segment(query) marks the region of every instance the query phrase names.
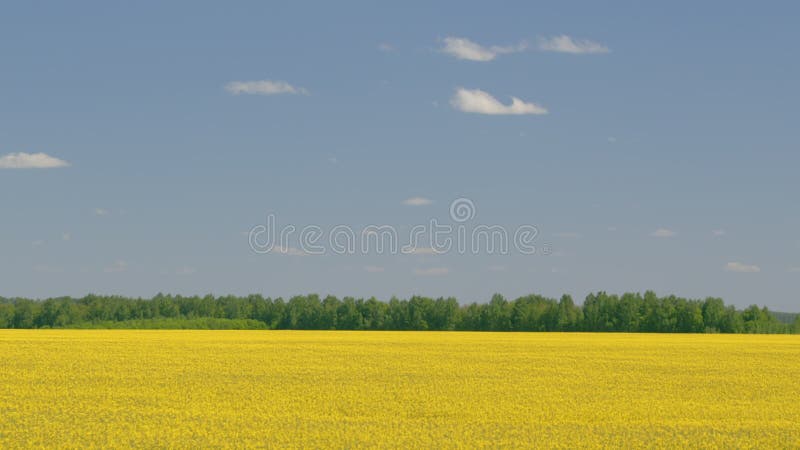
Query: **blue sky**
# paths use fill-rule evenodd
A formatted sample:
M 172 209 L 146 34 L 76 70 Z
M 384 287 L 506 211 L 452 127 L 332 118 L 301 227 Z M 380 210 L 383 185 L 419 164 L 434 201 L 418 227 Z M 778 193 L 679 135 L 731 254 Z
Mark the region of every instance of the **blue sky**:
M 534 292 L 550 295 L 645 290 L 695 297 L 714 295 L 740 306 L 757 303 L 781 310 L 800 311 L 800 206 L 796 173 L 800 163 L 796 106 L 800 100 L 798 6 L 790 2 L 673 2 L 658 4 L 637 2 L 467 3 L 329 4 L 244 2 L 4 2 L 0 12 L 0 168 L 0 295 L 37 297 L 107 293 L 148 296 L 161 292 L 189 294 L 262 293 L 273 297 L 312 292 L 362 296 L 454 295 L 463 301 L 484 301 L 495 291 L 511 296 Z M 294 252 L 255 254 L 246 233 L 273 212 L 280 224 L 359 227 L 383 223 L 402 229 L 434 219 L 447 221 L 450 202 L 464 196 L 476 205 L 475 223 L 537 226 L 537 243 L 550 254 L 299 255 Z

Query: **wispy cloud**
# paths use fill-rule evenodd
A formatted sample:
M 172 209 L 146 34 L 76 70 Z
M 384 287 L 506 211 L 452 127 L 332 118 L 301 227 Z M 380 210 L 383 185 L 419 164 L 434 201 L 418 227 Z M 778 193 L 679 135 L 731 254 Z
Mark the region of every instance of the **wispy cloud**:
M 466 38 L 452 37 L 446 37 L 444 40 L 444 45 L 441 51 L 459 59 L 482 62 L 487 62 L 495 59 L 498 55 L 519 52 L 526 50 L 527 44 L 523 42 L 514 46 L 483 46 Z
M 428 247 L 418 247 L 408 248 L 404 247 L 401 251 L 405 254 L 424 255 L 434 255 L 439 253 L 435 249 Z
M 418 276 L 442 276 L 446 275 L 450 273 L 450 269 L 443 267 L 432 267 L 434 268 L 420 269 L 415 269 L 414 274 Z
M 541 38 L 539 41 L 539 50 L 546 51 L 575 54 L 598 54 L 609 53 L 610 49 L 604 45 L 593 41 L 587 40 L 576 39 L 566 35 L 561 35 L 548 38 Z
M 308 95 L 309 93 L 307 89 L 300 87 L 296 87 L 285 81 L 259 80 L 255 81 L 235 81 L 228 83 L 225 87 L 226 91 L 234 95 L 246 94 L 265 95 L 290 94 L 299 94 Z
M 276 246 L 272 249 L 271 253 L 273 253 L 291 256 L 306 256 L 309 254 L 302 250 L 294 247 L 288 247 Z
M 66 167 L 70 165 L 65 161 L 51 156 L 44 153 L 36 153 L 32 154 L 21 152 L 17 153 L 11 153 L 0 157 L 0 169 L 45 169 Z
M 62 233 L 61 237 L 63 241 L 70 241 L 72 237 L 70 232 L 65 232 L 63 233 Z
M 530 102 L 526 102 L 516 97 L 511 97 L 512 101 L 511 105 L 505 105 L 488 93 L 479 89 L 469 90 L 471 89 L 458 88 L 451 100 L 451 105 L 456 109 L 463 112 L 470 113 L 493 115 L 524 115 L 528 114 L 539 115 L 547 114 L 548 110 L 544 107 Z
M 195 274 L 197 271 L 196 269 L 192 267 L 184 266 L 185 267 L 178 268 L 175 273 L 178 275 L 181 275 L 186 276 Z
M 729 262 L 724 266 L 724 270 L 732 272 L 747 273 L 757 273 L 761 271 L 760 267 L 756 265 L 746 264 L 739 262 Z
M 107 209 L 101 208 L 95 208 L 93 211 L 94 215 L 99 216 L 105 216 L 109 214 L 109 212 Z
M 382 267 L 376 266 L 366 266 L 365 265 L 364 270 L 369 273 L 381 273 L 385 271 L 386 270 Z
M 378 45 L 378 50 L 382 51 L 383 52 L 391 52 L 395 50 L 394 46 L 388 43 L 384 42 Z
M 726 230 L 722 229 L 716 229 L 711 231 L 712 235 L 712 236 L 717 237 L 723 236 L 727 234 Z
M 118 260 L 108 267 L 104 268 L 104 273 L 120 273 L 126 271 L 128 268 L 128 263 L 122 260 Z
M 404 205 L 411 206 L 422 206 L 429 205 L 433 203 L 433 201 L 427 198 L 423 197 L 414 197 L 406 199 L 402 202 Z
M 668 229 L 664 228 L 660 228 L 649 234 L 651 235 L 649 236 L 660 238 L 669 238 L 673 237 L 677 234 L 675 231 Z

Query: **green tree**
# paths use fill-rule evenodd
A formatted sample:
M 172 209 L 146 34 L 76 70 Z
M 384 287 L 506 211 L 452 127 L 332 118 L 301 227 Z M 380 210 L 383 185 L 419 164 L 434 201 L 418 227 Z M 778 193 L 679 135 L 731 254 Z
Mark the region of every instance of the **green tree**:
M 704 327 L 704 331 L 713 332 L 718 332 L 723 330 L 724 323 L 726 312 L 724 303 L 722 299 L 709 297 L 710 298 L 706 298 L 702 306 L 702 312 Z
M 0 301 L 0 329 L 5 328 L 11 328 L 13 325 L 15 313 L 13 304 Z
M 583 317 L 583 313 L 581 309 L 575 305 L 571 296 L 564 294 L 561 298 L 558 304 L 557 315 L 557 321 L 556 329 L 559 331 L 574 331 L 580 329 L 581 324 Z
M 488 330 L 495 331 L 511 331 L 511 308 L 507 300 L 501 294 L 494 294 L 490 301 L 487 309 L 488 317 Z

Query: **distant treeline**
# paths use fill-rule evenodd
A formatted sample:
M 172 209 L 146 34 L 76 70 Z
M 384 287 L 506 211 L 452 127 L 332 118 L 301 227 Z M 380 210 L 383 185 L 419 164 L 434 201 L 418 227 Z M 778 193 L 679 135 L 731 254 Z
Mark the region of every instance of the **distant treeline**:
M 782 322 L 765 307 L 751 306 L 741 311 L 727 305 L 719 297 L 694 300 L 672 296 L 660 297 L 650 291 L 643 294 L 629 293 L 618 296 L 602 292 L 589 294 L 581 305 L 576 305 L 570 296 L 565 295 L 558 299 L 529 295 L 509 301 L 499 294 L 493 296 L 489 302 L 460 305 L 455 298 L 431 298 L 416 296 L 406 300 L 394 298 L 388 301 L 310 295 L 273 299 L 252 295 L 246 297 L 226 296 L 185 297 L 160 294 L 151 299 L 91 295 L 81 298 L 54 298 L 41 301 L 18 298 L 0 298 L 0 328 L 175 328 L 341 330 L 460 330 L 483 331 L 563 331 L 697 333 L 800 333 L 800 317 L 795 317 L 793 323 Z

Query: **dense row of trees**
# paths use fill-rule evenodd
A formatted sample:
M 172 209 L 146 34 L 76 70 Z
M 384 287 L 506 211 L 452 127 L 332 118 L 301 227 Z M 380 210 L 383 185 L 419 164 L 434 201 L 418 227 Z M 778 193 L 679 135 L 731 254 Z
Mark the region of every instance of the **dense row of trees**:
M 386 303 L 375 299 L 336 298 L 313 295 L 291 297 L 288 301 L 253 295 L 245 297 L 225 296 L 185 297 L 160 294 L 151 299 L 134 299 L 115 296 L 88 295 L 82 298 L 55 298 L 39 301 L 18 298 L 8 299 L 0 297 L 0 328 L 127 327 L 137 328 L 155 324 L 171 324 L 169 328 L 180 328 L 181 320 L 189 328 L 198 323 L 210 327 L 237 327 L 279 329 L 398 330 L 549 331 L 587 331 L 720 333 L 781 333 L 800 332 L 800 315 L 791 323 L 780 322 L 768 309 L 753 305 L 740 311 L 716 298 L 693 300 L 672 296 L 660 297 L 650 291 L 643 294 L 629 293 L 619 296 L 602 292 L 589 294 L 582 305 L 576 305 L 569 295 L 556 299 L 531 294 L 509 302 L 502 295 L 494 295 L 488 303 L 460 305 L 455 298 L 431 298 L 416 296 L 406 300 L 393 298 Z

